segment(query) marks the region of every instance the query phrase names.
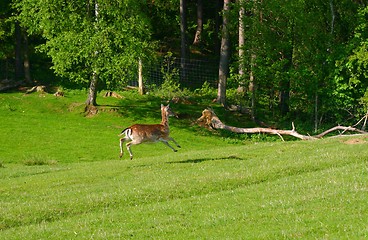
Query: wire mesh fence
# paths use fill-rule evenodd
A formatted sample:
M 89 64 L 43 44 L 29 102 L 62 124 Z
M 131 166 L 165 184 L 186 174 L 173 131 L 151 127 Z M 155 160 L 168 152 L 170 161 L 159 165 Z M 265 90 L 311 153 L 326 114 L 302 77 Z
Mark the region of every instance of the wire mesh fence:
M 143 77 L 145 88 L 151 88 L 160 87 L 164 82 L 168 80 L 172 80 L 180 84 L 180 88 L 186 88 L 192 90 L 199 88 L 206 82 L 211 86 L 216 87 L 218 80 L 218 61 L 213 60 L 193 59 L 186 59 L 171 57 L 165 57 L 156 63 L 151 65 L 145 66 L 143 63 Z M 131 79 L 135 79 L 129 82 L 129 85 L 138 86 L 138 76 Z

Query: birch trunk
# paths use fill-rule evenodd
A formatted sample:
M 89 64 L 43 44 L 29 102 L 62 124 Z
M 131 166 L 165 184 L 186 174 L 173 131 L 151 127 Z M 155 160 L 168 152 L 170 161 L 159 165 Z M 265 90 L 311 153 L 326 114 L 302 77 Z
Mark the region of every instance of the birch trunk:
M 201 38 L 203 27 L 203 1 L 201 0 L 197 0 L 197 26 L 195 35 L 193 43 L 193 45 L 199 45 L 201 42 Z
M 231 0 L 224 0 L 223 13 L 222 37 L 220 53 L 219 72 L 219 80 L 218 87 L 217 102 L 224 106 L 226 105 L 226 87 L 228 71 L 229 59 L 229 54 L 230 56 L 229 49 L 230 42 L 229 38 L 228 21 L 228 16 L 230 5 Z

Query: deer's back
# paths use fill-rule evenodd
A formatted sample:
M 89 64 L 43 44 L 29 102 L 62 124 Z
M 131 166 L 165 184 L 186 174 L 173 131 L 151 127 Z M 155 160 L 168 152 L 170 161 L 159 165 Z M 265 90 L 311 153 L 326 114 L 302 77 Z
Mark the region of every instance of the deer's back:
M 161 138 L 166 138 L 169 134 L 169 129 L 163 125 L 159 124 L 135 124 L 130 127 L 133 140 L 143 142 L 152 142 L 156 141 Z

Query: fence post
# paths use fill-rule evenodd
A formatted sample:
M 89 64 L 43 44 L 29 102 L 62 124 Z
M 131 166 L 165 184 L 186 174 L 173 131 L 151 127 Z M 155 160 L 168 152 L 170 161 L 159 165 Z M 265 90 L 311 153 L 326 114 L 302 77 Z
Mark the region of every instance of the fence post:
M 144 93 L 143 77 L 142 72 L 142 62 L 140 58 L 139 57 L 138 66 L 138 90 L 140 95 L 143 95 Z

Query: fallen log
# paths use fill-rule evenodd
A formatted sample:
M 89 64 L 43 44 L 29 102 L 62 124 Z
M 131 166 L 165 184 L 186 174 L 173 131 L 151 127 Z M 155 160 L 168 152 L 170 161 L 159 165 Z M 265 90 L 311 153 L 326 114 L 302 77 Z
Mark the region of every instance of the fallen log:
M 64 92 L 60 91 L 58 91 L 53 94 L 53 95 L 57 97 L 64 97 Z
M 46 86 L 42 85 L 38 85 L 33 87 L 32 88 L 27 90 L 26 93 L 27 94 L 35 92 L 41 93 L 42 94 L 46 92 Z
M 119 98 L 119 99 L 123 98 L 121 95 L 113 91 L 107 91 L 104 95 L 104 97 L 112 97 Z
M 282 135 L 287 135 L 292 136 L 298 138 L 302 140 L 312 140 L 319 139 L 332 132 L 339 130 L 343 130 L 342 134 L 347 131 L 357 132 L 361 134 L 368 134 L 368 132 L 363 131 L 353 127 L 336 126 L 320 134 L 314 136 L 306 135 L 301 134 L 296 131 L 293 122 L 291 130 L 281 130 L 269 128 L 263 128 L 259 127 L 253 128 L 241 128 L 227 125 L 223 123 L 217 116 L 212 109 L 206 109 L 202 112 L 202 116 L 198 119 L 197 118 L 197 123 L 201 126 L 213 129 L 222 129 L 236 133 L 252 133 L 250 134 L 258 133 L 262 133 L 278 135 L 284 141 Z
M 361 134 L 368 134 L 368 132 L 352 127 L 339 126 L 335 126 L 335 127 L 329 129 L 317 135 L 314 136 L 317 138 L 321 138 L 330 133 L 334 131 L 341 130 L 343 131 L 340 135 L 344 134 L 346 131 L 350 131 L 357 132 Z

